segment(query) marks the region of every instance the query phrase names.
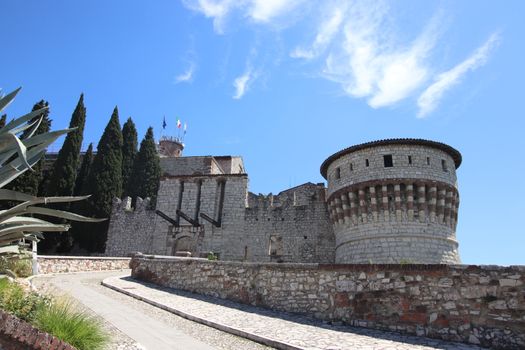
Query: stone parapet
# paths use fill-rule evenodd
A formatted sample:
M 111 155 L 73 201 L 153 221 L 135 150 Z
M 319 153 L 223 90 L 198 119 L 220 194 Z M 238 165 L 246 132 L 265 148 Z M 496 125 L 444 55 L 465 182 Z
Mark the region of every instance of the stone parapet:
M 327 321 L 342 322 L 350 325 L 403 332 L 447 340 L 463 342 L 496 348 L 519 349 L 525 347 L 525 266 L 424 265 L 420 264 L 395 265 L 363 264 L 293 264 L 228 262 L 186 258 L 139 255 L 134 256 L 130 264 L 134 278 L 164 286 L 222 298 L 277 310 L 303 314 Z
M 81 272 L 95 271 L 116 270 L 129 269 L 130 258 L 118 257 L 93 257 L 71 256 L 38 256 L 37 260 L 38 262 L 38 273 L 41 274 L 62 273 Z

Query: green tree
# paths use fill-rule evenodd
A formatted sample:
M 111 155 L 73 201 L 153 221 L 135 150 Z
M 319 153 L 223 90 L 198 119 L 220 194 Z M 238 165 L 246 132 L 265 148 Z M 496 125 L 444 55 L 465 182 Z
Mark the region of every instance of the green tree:
M 129 180 L 132 172 L 134 159 L 137 153 L 137 147 L 138 143 L 137 138 L 137 131 L 134 123 L 130 117 L 123 126 L 122 133 L 123 137 L 122 158 L 122 180 L 123 196 L 128 196 L 131 191 L 129 187 Z
M 43 178 L 43 170 L 44 162 L 39 162 L 33 167 L 33 171 L 27 171 L 8 184 L 5 188 L 16 191 L 35 196 L 38 195 L 39 186 Z M 30 124 L 36 122 L 39 118 L 43 118 L 34 134 L 37 135 L 49 132 L 52 122 L 49 118 L 49 109 L 46 109 L 41 115 L 37 116 L 28 122 Z M 41 100 L 33 106 L 32 112 L 49 106 L 48 101 Z M 27 129 L 22 134 L 22 139 L 25 139 L 30 133 L 32 129 Z M 5 119 L 2 119 L 4 122 L 5 127 Z
M 0 117 L 0 128 L 3 128 L 6 124 L 6 120 L 7 116 L 8 115 L 4 114 Z
M 81 165 L 78 173 L 76 179 L 75 187 L 73 192 L 75 196 L 82 194 L 88 194 L 83 192 L 86 186 L 87 179 L 90 171 L 94 156 L 93 155 L 93 147 L 92 143 L 90 143 L 87 150 L 83 156 Z
M 86 184 L 86 192 L 92 195 L 87 201 L 86 212 L 99 217 L 104 217 L 108 218 L 111 214 L 112 202 L 115 197 L 120 197 L 122 193 L 122 149 L 123 141 L 117 107 L 115 107 L 111 117 L 98 144 L 97 153 L 94 159 Z M 87 227 L 83 225 L 82 231 L 79 238 L 80 247 L 87 249 L 92 252 L 103 252 L 107 235 L 109 221 Z
M 86 114 L 86 109 L 84 106 L 84 97 L 82 93 L 71 118 L 69 128 L 78 128 L 69 133 L 66 137 L 62 147 L 59 152 L 50 175 L 49 182 L 45 191 L 47 196 L 71 196 L 73 193 L 79 164 L 80 152 L 83 136 Z
M 142 198 L 150 197 L 153 204 L 155 202 L 159 185 L 159 181 L 161 173 L 160 162 L 158 153 L 156 147 L 152 128 L 150 127 L 147 131 L 144 138 L 141 142 L 139 151 L 136 157 L 130 182 L 132 191 L 131 195 L 134 198 L 138 196 Z

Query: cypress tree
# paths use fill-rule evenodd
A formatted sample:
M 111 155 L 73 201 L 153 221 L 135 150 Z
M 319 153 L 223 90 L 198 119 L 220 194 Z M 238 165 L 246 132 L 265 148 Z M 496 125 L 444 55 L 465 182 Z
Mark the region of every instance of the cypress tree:
M 137 145 L 138 145 L 136 128 L 134 123 L 130 117 L 123 126 L 122 133 L 123 137 L 122 158 L 122 172 L 123 196 L 128 196 L 131 192 L 129 185 L 129 181 L 132 171 L 133 167 L 133 163 L 137 152 Z
M 5 187 L 9 189 L 36 196 L 38 194 L 39 186 L 43 178 L 43 170 L 44 164 L 41 160 L 33 166 L 33 171 L 28 170 L 14 180 Z M 49 132 L 52 122 L 49 118 L 49 109 L 46 109 L 43 113 L 29 121 L 28 123 L 32 123 L 42 117 L 40 124 L 34 134 L 37 135 Z M 33 106 L 32 112 L 33 111 L 49 106 L 48 102 L 41 100 Z M 27 129 L 22 133 L 21 138 L 24 139 L 28 136 L 32 129 Z M 5 120 L 3 117 L 4 126 L 5 126 Z
M 75 186 L 73 194 L 76 196 L 84 194 L 83 190 L 85 190 L 87 178 L 89 174 L 93 160 L 93 148 L 92 143 L 90 143 L 87 150 L 84 155 L 82 161 L 78 174 L 77 174 Z
M 111 214 L 112 202 L 115 197 L 120 197 L 122 192 L 122 148 L 123 142 L 117 107 L 116 106 L 98 144 L 97 153 L 95 157 L 87 180 L 85 192 L 92 195 L 86 202 L 86 215 L 108 218 Z M 80 236 L 80 247 L 87 249 L 92 252 L 103 252 L 107 235 L 109 220 L 101 223 L 84 225 Z
M 62 147 L 59 152 L 50 175 L 50 179 L 45 190 L 47 196 L 70 196 L 73 194 L 78 167 L 86 115 L 86 108 L 84 107 L 83 94 L 81 94 L 79 100 L 71 118 L 69 127 L 72 128 L 76 127 L 77 129 L 67 134 Z
M 1 116 L 0 119 L 0 128 L 3 128 L 5 126 L 6 122 L 7 115 L 5 114 Z
M 153 205 L 156 199 L 161 172 L 159 156 L 156 147 L 152 128 L 150 127 L 147 131 L 144 138 L 141 142 L 140 149 L 135 160 L 131 179 L 132 197 L 134 198 L 138 196 L 142 198 L 150 197 Z

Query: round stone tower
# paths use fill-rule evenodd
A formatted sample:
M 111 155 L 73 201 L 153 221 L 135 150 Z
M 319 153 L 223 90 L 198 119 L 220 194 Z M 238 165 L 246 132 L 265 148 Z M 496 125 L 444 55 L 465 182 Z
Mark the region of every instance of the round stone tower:
M 182 156 L 182 152 L 184 148 L 184 145 L 179 138 L 173 137 L 163 137 L 159 142 L 158 147 L 159 157 L 178 157 Z
M 443 143 L 419 139 L 388 139 L 356 145 L 342 150 L 328 157 L 321 166 L 321 173 L 328 181 L 327 203 L 336 239 L 336 263 L 412 263 L 455 264 L 460 262 L 455 232 L 459 202 L 459 194 L 457 188 L 456 170 L 461 164 L 461 154 L 455 149 Z

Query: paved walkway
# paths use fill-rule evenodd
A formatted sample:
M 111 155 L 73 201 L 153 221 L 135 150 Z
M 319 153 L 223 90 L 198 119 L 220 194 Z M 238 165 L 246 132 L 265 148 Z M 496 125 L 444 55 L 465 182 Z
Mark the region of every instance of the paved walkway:
M 240 349 L 260 350 L 266 348 L 261 345 L 217 330 L 206 326 L 189 321 L 150 305 L 122 294 L 101 286 L 101 281 L 108 277 L 121 275 L 127 271 L 98 272 L 48 275 L 38 276 L 32 280 L 32 284 L 40 291 L 60 296 L 65 294 L 83 304 L 87 309 L 101 317 L 107 329 L 112 335 L 112 343 L 107 350 L 168 350 L 179 349 L 183 350 Z
M 159 287 L 134 280 L 129 276 L 113 277 L 104 280 L 103 285 L 111 288 L 189 319 L 206 324 L 210 326 L 282 349 L 302 349 L 315 350 L 319 349 L 340 350 L 352 349 L 371 350 L 437 349 L 464 350 L 481 348 L 464 344 L 446 342 L 427 338 L 403 335 L 397 333 L 342 326 L 330 326 L 324 323 L 304 317 L 266 310 L 211 297 L 207 297 L 187 292 Z

